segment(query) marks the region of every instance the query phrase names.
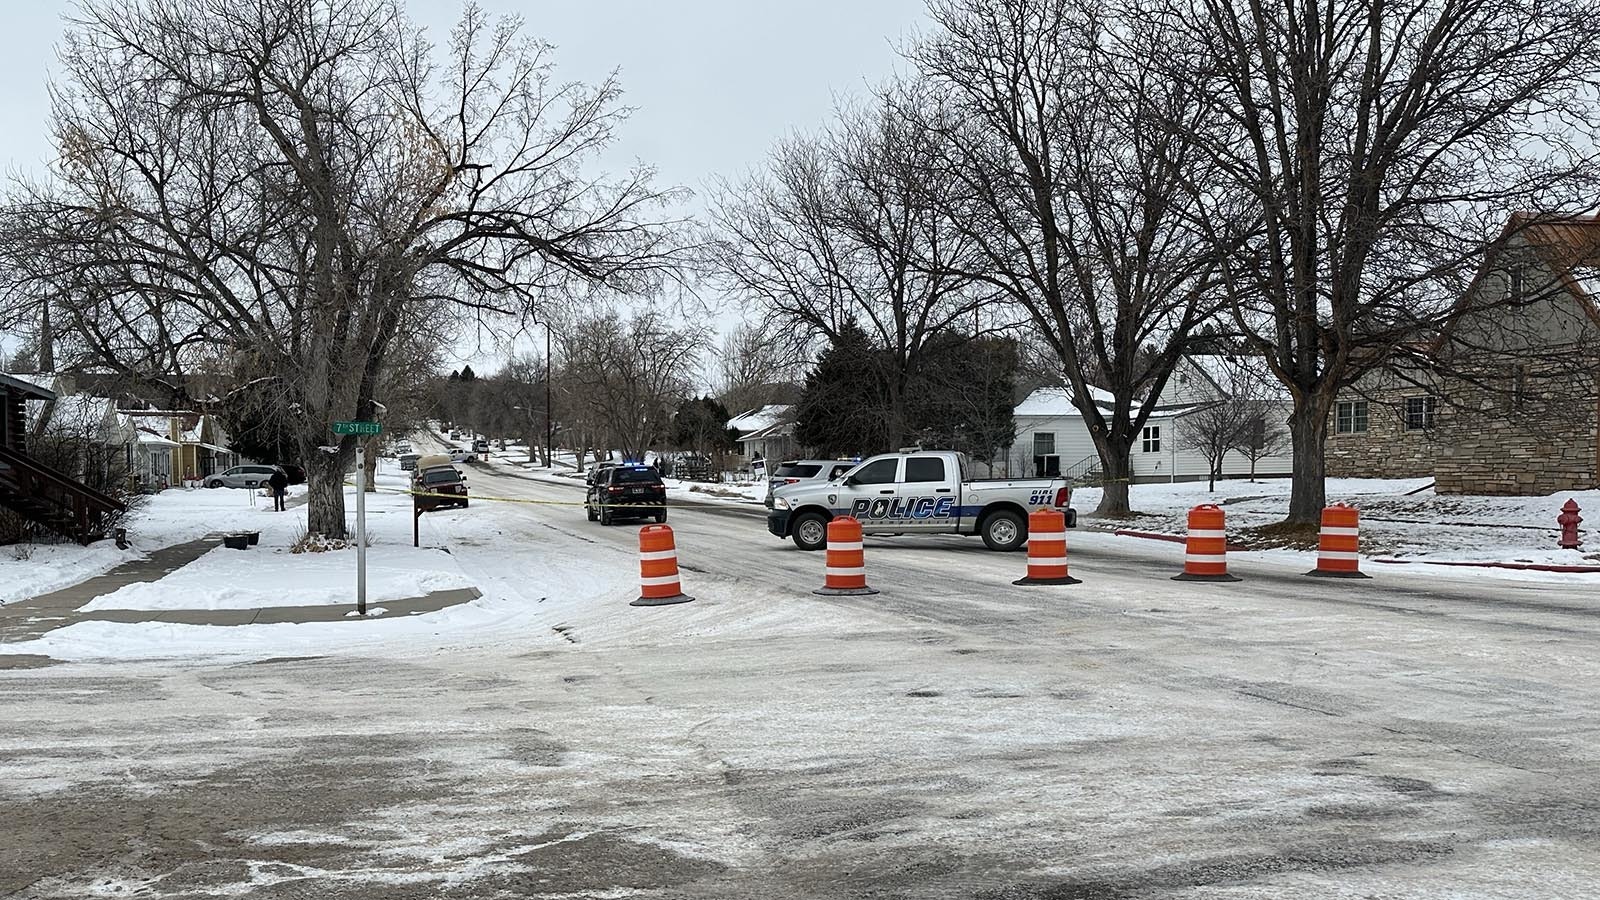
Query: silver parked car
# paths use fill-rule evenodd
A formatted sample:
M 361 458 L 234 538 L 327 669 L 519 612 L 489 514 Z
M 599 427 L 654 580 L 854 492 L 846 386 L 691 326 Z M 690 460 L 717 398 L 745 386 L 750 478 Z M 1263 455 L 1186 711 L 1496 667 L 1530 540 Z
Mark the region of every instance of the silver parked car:
M 278 468 L 274 466 L 258 465 L 242 465 L 233 467 L 223 472 L 207 476 L 204 480 L 204 485 L 208 488 L 255 488 L 266 483 Z
M 859 460 L 819 459 L 783 461 L 777 464 L 770 473 L 766 504 L 769 509 L 773 507 L 773 491 L 781 487 L 794 484 L 816 482 L 820 483 L 831 481 L 857 465 Z

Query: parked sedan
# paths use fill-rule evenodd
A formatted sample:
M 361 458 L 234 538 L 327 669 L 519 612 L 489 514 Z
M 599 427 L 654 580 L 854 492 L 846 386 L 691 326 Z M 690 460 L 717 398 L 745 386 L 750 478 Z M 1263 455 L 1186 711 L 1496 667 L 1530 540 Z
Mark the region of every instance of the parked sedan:
M 277 469 L 273 466 L 255 465 L 243 465 L 233 467 L 223 472 L 207 476 L 204 481 L 204 485 L 209 488 L 241 488 L 252 489 L 266 483 Z

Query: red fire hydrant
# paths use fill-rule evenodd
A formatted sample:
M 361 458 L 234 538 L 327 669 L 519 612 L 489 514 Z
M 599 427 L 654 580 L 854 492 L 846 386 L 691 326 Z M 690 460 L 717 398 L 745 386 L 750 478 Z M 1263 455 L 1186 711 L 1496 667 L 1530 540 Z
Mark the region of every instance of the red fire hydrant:
M 1581 540 L 1579 536 L 1578 527 L 1583 520 L 1579 513 L 1580 509 L 1574 500 L 1569 498 L 1563 506 L 1561 514 L 1556 519 L 1562 530 L 1559 546 L 1564 549 L 1576 549 L 1580 546 Z

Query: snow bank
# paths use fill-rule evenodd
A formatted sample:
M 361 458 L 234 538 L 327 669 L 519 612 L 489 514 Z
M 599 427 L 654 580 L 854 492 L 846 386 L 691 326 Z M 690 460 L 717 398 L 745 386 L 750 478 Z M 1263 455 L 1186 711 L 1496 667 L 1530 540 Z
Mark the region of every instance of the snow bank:
M 294 554 L 282 547 L 239 551 L 218 547 L 187 566 L 156 581 L 133 584 L 91 601 L 83 610 L 130 609 L 160 610 L 181 609 L 250 609 L 263 607 L 349 604 L 355 602 L 356 550 Z M 435 591 L 471 587 L 472 582 L 445 552 L 396 546 L 371 547 L 367 555 L 367 591 L 369 603 L 419 597 Z

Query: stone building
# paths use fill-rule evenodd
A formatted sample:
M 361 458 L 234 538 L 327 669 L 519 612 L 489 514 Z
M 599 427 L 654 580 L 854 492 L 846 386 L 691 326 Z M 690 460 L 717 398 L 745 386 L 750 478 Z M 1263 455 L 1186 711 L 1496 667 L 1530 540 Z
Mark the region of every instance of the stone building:
M 1600 320 L 1600 217 L 1536 219 L 1518 214 L 1509 221 L 1505 235 L 1466 292 L 1445 348 L 1449 374 L 1440 381 L 1450 403 L 1439 407 L 1434 471 L 1437 492 L 1444 494 L 1537 495 L 1596 487 L 1600 482 L 1600 385 L 1596 382 Z
M 1600 485 L 1600 239 L 1600 217 L 1553 218 L 1514 214 L 1458 303 L 1437 349 L 1444 364 L 1434 371 L 1404 355 L 1339 394 L 1328 426 L 1327 471 L 1335 477 L 1433 477 L 1439 494 L 1539 495 Z
M 1434 376 L 1421 367 L 1399 362 L 1367 374 L 1352 388 L 1342 392 L 1335 403 L 1325 446 L 1327 474 L 1334 477 L 1397 478 L 1426 477 L 1434 473 L 1440 417 L 1443 412 Z

